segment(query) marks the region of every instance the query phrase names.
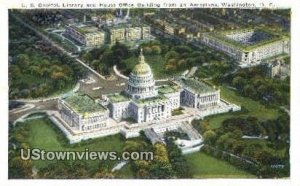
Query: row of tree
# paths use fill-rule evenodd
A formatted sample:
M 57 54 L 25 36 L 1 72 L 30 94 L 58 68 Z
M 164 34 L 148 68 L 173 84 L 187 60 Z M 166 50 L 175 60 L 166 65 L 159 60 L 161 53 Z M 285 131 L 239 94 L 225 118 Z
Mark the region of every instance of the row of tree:
M 266 77 L 264 70 L 260 67 L 253 67 L 255 68 L 242 69 L 225 79 L 224 82 L 228 83 L 237 89 L 239 93 L 245 96 L 249 97 L 255 100 L 259 100 L 264 103 L 270 105 L 270 104 L 281 105 L 290 105 L 290 79 L 289 77 L 283 80 L 279 79 L 270 79 Z
M 143 160 L 139 160 L 131 161 L 131 166 L 136 178 L 144 178 L 142 179 L 148 178 L 157 179 L 180 178 L 191 178 L 192 174 L 189 166 L 186 160 L 181 151 L 173 141 L 173 134 L 165 135 L 166 144 L 161 143 L 157 143 L 152 145 L 142 132 L 142 139 L 138 140 L 130 140 L 126 141 L 124 151 L 132 152 L 135 151 L 139 152 L 140 151 L 151 151 L 154 155 L 154 159 L 149 161 Z

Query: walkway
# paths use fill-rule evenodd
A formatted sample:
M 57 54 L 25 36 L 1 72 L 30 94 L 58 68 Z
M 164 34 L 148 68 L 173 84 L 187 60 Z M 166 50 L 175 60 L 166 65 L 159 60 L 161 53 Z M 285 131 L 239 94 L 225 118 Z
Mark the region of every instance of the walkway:
M 124 79 L 128 80 L 130 78 L 124 75 L 119 72 L 116 65 L 114 65 L 113 68 L 114 71 L 117 76 Z
M 188 78 L 192 77 L 198 69 L 198 66 L 193 66 L 195 67 L 192 67 L 188 74 L 185 76 Z

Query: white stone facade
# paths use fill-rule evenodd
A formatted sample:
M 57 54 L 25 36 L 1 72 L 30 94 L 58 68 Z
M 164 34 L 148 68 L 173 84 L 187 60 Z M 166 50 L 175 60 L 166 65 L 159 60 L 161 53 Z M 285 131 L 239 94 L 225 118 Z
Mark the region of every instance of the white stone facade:
M 171 110 L 178 109 L 180 106 L 180 91 L 179 91 L 172 93 L 164 94 L 167 99 L 169 100 L 169 107 L 170 105 Z
M 132 115 L 131 114 L 129 111 L 129 107 L 130 101 L 125 101 L 123 102 L 119 102 L 115 103 L 111 102 L 109 103 L 108 107 L 110 111 L 110 117 L 111 117 L 116 120 L 118 121 L 122 121 L 120 120 L 128 118 Z
M 189 106 L 187 107 L 197 108 L 201 110 L 207 109 L 211 107 L 216 106 L 219 104 L 220 100 L 220 90 L 218 90 L 202 94 L 196 93 L 190 89 L 184 88 L 182 92 L 181 93 L 181 104 L 184 105 Z
M 139 123 L 145 122 L 149 122 L 157 120 L 165 119 L 171 116 L 171 112 L 172 110 L 170 105 L 169 100 L 164 100 L 154 103 L 150 103 L 145 105 L 141 105 L 134 102 L 131 103 L 130 108 L 130 109 L 132 113 L 132 118 L 136 120 Z

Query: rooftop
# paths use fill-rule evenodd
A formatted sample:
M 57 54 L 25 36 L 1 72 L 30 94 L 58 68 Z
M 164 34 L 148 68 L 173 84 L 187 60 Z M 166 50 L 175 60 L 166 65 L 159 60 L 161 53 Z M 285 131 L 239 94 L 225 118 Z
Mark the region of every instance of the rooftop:
M 167 94 L 177 92 L 178 91 L 178 87 L 170 85 L 163 85 L 159 87 L 158 88 L 158 92 L 163 94 Z
M 230 39 L 236 40 L 235 41 L 245 45 L 253 45 L 255 44 L 271 38 L 271 34 L 261 31 L 250 30 L 240 33 L 234 33 L 228 34 L 225 36 L 229 38 Z
M 138 28 L 142 27 L 145 27 L 150 26 L 143 23 L 135 22 L 131 22 L 129 23 L 121 23 L 109 26 L 107 27 L 110 29 L 114 29 L 127 28 L 140 27 Z
M 136 103 L 140 105 L 145 105 L 159 103 L 162 101 L 166 100 L 167 98 L 164 96 L 160 94 L 159 95 L 154 97 L 142 99 L 134 100 L 135 102 Z
M 115 103 L 129 101 L 130 99 L 126 96 L 120 93 L 117 93 L 108 95 L 107 96 L 111 102 Z
M 196 93 L 200 94 L 202 93 L 206 93 L 215 91 L 215 89 L 208 85 L 200 81 L 193 79 L 181 79 L 180 81 L 183 86 L 188 88 L 195 92 Z
M 69 106 L 75 111 L 82 114 L 86 113 L 101 112 L 105 111 L 107 109 L 101 105 L 97 103 L 96 103 L 94 99 L 85 94 L 81 95 L 79 94 L 75 94 L 65 98 L 64 99 Z
M 273 33 L 267 30 L 258 28 L 256 29 L 242 29 L 223 31 L 206 33 L 205 35 L 212 38 L 216 39 L 222 42 L 232 46 L 236 48 L 238 48 L 242 50 L 248 50 L 269 44 L 273 42 L 281 40 L 285 38 L 285 36 Z M 252 32 L 253 36 L 249 38 L 249 40 L 245 42 L 246 41 L 241 41 L 244 40 L 240 38 L 238 39 L 233 39 L 232 37 L 236 34 L 246 33 L 248 32 Z
M 83 25 L 75 25 L 71 26 L 73 27 L 79 32 L 82 34 L 94 33 L 95 32 L 100 32 L 97 27 L 93 26 Z

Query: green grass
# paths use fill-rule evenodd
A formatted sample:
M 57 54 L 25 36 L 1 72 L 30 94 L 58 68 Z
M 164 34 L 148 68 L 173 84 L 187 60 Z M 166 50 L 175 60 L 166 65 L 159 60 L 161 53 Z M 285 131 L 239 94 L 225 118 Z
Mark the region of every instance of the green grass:
M 231 165 L 225 161 L 219 160 L 206 154 L 202 152 L 196 152 L 198 153 L 189 154 L 185 156 L 191 168 L 191 170 L 194 176 L 194 178 L 255 178 L 255 176 L 249 173 L 239 169 Z
M 29 124 L 29 128 L 30 132 L 29 137 L 29 143 L 31 148 L 37 148 L 42 149 L 46 151 L 85 151 L 86 147 L 90 151 L 114 151 L 121 152 L 123 148 L 124 142 L 125 142 L 120 135 L 117 135 L 94 139 L 86 143 L 77 145 L 63 145 L 60 138 L 62 134 L 57 132 L 53 127 L 54 127 L 50 120 L 44 118 L 42 119 L 31 120 L 26 123 L 21 124 Z M 57 163 L 54 161 L 45 161 L 41 160 L 39 161 L 33 161 L 33 165 L 37 168 L 42 168 L 52 163 Z M 98 160 L 96 161 L 87 161 L 88 166 L 92 170 L 98 170 L 100 161 Z M 118 162 L 112 161 L 106 160 L 108 161 L 102 162 L 110 168 L 111 168 Z
M 249 112 L 242 112 L 238 113 L 238 112 L 229 113 L 213 116 L 206 118 L 209 122 L 209 127 L 212 129 L 220 127 L 221 123 L 225 120 L 232 117 L 246 117 L 251 116 L 256 117 L 260 120 L 263 120 L 274 119 L 278 117 L 278 110 L 272 108 L 268 108 L 260 103 L 260 102 L 252 100 L 252 99 L 238 95 L 235 91 L 229 89 L 223 86 L 220 87 L 221 91 L 221 98 L 226 100 L 232 103 L 243 106 Z

